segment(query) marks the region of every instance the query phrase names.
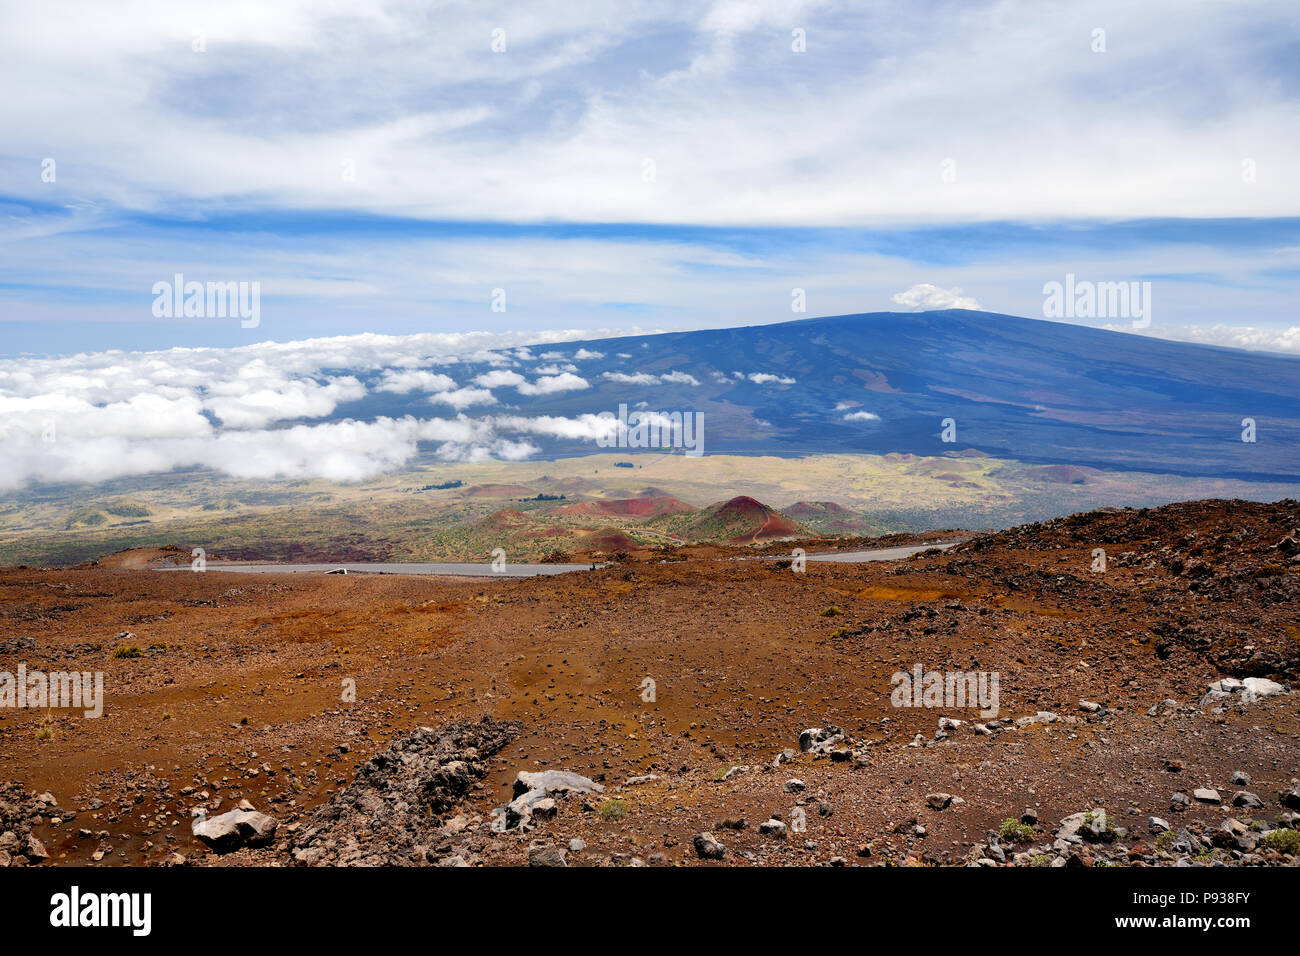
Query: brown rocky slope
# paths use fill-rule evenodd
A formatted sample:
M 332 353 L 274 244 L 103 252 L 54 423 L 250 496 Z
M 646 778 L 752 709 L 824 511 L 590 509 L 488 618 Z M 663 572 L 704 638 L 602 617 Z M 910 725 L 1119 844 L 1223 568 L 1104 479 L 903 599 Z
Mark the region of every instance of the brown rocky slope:
M 875 564 L 810 563 L 802 575 L 780 562 L 697 558 L 522 580 L 161 573 L 129 568 L 0 571 L 0 668 L 103 670 L 107 698 L 104 718 L 11 709 L 0 711 L 0 755 L 9 778 L 49 800 L 17 799 L 9 863 L 42 862 L 21 850 L 34 835 L 53 865 L 78 862 L 238 864 L 360 862 L 400 850 L 410 862 L 455 865 L 781 864 L 1294 865 L 1300 734 L 1296 665 L 1300 504 L 1203 501 L 1144 511 L 1101 511 L 979 537 L 955 549 Z M 989 719 L 970 707 L 894 706 L 895 675 L 921 669 L 999 674 L 999 715 Z M 270 845 L 216 854 L 191 835 L 191 813 L 201 806 L 212 819 L 245 802 L 279 821 Z M 418 838 L 376 845 L 355 838 L 378 800 L 388 822 L 423 817 Z M 414 781 L 374 773 L 396 742 L 425 756 Z M 569 770 L 593 786 L 541 791 L 520 774 Z M 483 717 L 509 728 L 481 752 L 470 741 Z M 333 835 L 318 859 L 305 841 L 323 819 Z M 420 804 L 422 774 L 435 779 L 436 813 Z

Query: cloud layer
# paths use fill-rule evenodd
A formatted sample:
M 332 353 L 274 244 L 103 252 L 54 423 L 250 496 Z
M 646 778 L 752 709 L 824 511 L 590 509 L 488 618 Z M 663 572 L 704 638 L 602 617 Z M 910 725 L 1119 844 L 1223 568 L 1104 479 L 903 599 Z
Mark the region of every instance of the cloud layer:
M 341 405 L 361 399 L 370 391 L 359 376 L 373 375 L 376 395 L 430 392 L 429 400 L 457 413 L 475 404 L 497 404 L 491 389 L 459 384 L 452 374 L 461 364 L 494 364 L 530 355 L 521 343 L 572 341 L 578 333 L 380 336 L 372 334 L 225 349 L 174 349 L 165 351 L 89 353 L 65 358 L 0 360 L 0 492 L 35 483 L 92 483 L 118 477 L 198 467 L 248 479 L 319 477 L 337 481 L 356 481 L 401 466 L 416 455 L 421 442 L 432 445 L 444 460 L 518 459 L 540 450 L 517 434 L 561 434 L 567 426 L 575 438 L 596 437 L 601 429 L 582 420 L 569 427 L 560 421 L 509 416 L 499 424 L 491 418 L 380 416 L 371 421 L 332 420 L 312 423 L 299 420 L 333 418 Z M 586 386 L 570 372 L 531 380 L 505 369 L 477 376 L 543 394 Z
M 1300 215 L 1300 179 L 1291 174 L 1299 149 L 1293 3 L 1198 4 L 1191 16 L 1181 0 L 1105 0 L 1079 8 L 1054 4 L 938 0 L 891 7 L 812 0 L 696 3 L 544 0 L 536 4 L 364 2 L 138 0 L 109 7 L 85 0 L 58 4 L 7 4 L 0 8 L 0 83 L 14 94 L 0 103 L 5 178 L 29 198 L 41 196 L 39 157 L 52 158 L 72 194 L 139 210 L 186 202 L 270 203 L 282 208 L 349 208 L 438 219 L 812 225 L 1006 218 Z
M 62 358 L 0 360 L 0 493 L 42 483 L 94 483 L 121 477 L 200 467 L 244 479 L 319 478 L 348 483 L 400 468 L 422 453 L 447 461 L 516 460 L 540 453 L 534 439 L 592 442 L 614 435 L 613 411 L 566 416 L 526 414 L 528 402 L 591 389 L 589 379 L 554 367 L 601 359 L 603 353 L 555 346 L 576 339 L 578 332 L 542 333 L 385 336 L 373 334 L 217 349 L 90 353 Z M 635 370 L 603 374 L 601 380 L 620 384 L 698 386 L 700 381 L 684 372 L 647 373 Z M 367 398 L 428 410 L 415 414 L 372 414 L 350 414 L 348 405 Z M 761 385 L 788 385 L 793 379 L 767 372 L 735 373 L 733 378 Z

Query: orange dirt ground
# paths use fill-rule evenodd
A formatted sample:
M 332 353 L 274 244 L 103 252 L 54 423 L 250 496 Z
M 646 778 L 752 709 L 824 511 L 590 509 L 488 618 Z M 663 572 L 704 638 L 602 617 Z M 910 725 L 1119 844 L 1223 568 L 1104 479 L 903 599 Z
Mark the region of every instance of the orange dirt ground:
M 1003 820 L 1037 807 L 1043 844 L 1068 813 L 1105 806 L 1131 846 L 1153 854 L 1147 815 L 1217 826 L 1231 812 L 1225 805 L 1170 813 L 1170 793 L 1210 785 L 1231 796 L 1230 774 L 1245 769 L 1267 805 L 1254 819 L 1275 819 L 1300 767 L 1300 695 L 1286 694 L 1219 713 L 1196 705 L 1209 682 L 1231 673 L 1296 680 L 1297 566 L 1283 539 L 1300 527 L 1300 506 L 1217 502 L 1089 516 L 982 538 L 954 550 L 879 564 L 809 563 L 803 575 L 768 562 L 692 558 L 521 580 L 160 572 L 133 566 L 0 570 L 0 669 L 103 670 L 107 710 L 100 720 L 54 711 L 52 739 L 38 740 L 44 712 L 0 709 L 0 777 L 52 795 L 76 816 L 36 827 L 54 863 L 157 864 L 177 852 L 197 863 L 285 863 L 282 846 L 216 857 L 190 836 L 190 809 L 223 812 L 244 799 L 280 820 L 282 838 L 391 740 L 414 729 L 486 714 L 522 722 L 525 732 L 491 760 L 492 771 L 463 808 L 471 828 L 483 830 L 519 770 L 568 769 L 605 783 L 604 798 L 570 798 L 532 833 L 493 835 L 476 848 L 474 863 L 521 864 L 532 839 L 585 840 L 570 866 L 627 861 L 694 863 L 693 834 L 710 829 L 730 848 L 726 863 L 962 862 Z M 966 726 L 946 740 L 933 741 L 940 715 L 979 722 L 974 711 L 891 707 L 891 675 L 920 663 L 926 669 L 999 672 L 1001 719 L 1053 710 L 1061 720 L 979 737 Z M 771 761 L 806 728 L 839 725 L 869 757 L 864 766 L 801 755 L 776 768 Z M 777 813 L 788 821 L 799 802 L 807 811 L 807 831 L 780 839 L 760 834 L 757 825 Z M 925 805 L 934 790 L 965 801 L 938 812 Z M 621 820 L 595 813 L 606 798 L 626 801 Z M 1148 707 L 1170 697 L 1182 706 L 1171 715 L 1147 716 Z M 1089 571 L 1095 546 L 1112 556 L 1105 574 Z M 1081 697 L 1106 705 L 1100 717 L 1079 711 Z M 112 656 L 124 644 L 141 648 L 138 659 Z M 355 680 L 356 702 L 342 700 L 344 681 Z M 641 699 L 646 677 L 655 681 L 655 702 Z M 805 781 L 802 794 L 784 792 L 791 777 Z M 719 829 L 723 819 L 742 819 L 745 829 Z M 627 778 L 652 774 L 658 779 L 624 787 Z

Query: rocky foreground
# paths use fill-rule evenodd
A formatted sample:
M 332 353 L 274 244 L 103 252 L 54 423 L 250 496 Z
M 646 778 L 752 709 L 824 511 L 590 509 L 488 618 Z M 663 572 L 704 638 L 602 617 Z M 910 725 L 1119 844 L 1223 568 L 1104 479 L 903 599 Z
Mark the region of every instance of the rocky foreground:
M 1297 865 L 1300 835 L 1300 505 L 1198 502 L 1147 511 L 1101 511 L 976 538 L 959 547 L 886 564 L 787 566 L 697 558 L 534 580 L 461 582 L 357 577 L 248 579 L 113 569 L 0 571 L 1 664 L 106 670 L 106 715 L 96 721 L 7 711 L 0 722 L 0 755 L 16 780 L 0 794 L 0 862 L 196 865 L 926 865 L 1033 866 Z M 893 692 L 915 670 L 998 674 L 997 708 L 927 704 Z M 125 628 L 139 656 L 116 655 Z

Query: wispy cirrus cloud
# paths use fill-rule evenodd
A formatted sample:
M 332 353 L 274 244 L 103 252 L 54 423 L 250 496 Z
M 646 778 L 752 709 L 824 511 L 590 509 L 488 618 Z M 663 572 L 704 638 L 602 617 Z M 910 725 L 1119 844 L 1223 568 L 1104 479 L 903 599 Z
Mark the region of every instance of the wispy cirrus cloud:
M 16 94 L 0 105 L 6 137 L 5 178 L 29 198 L 42 194 L 36 157 L 54 156 L 74 194 L 137 210 L 217 201 L 294 208 L 347 208 L 455 220 L 841 225 L 924 220 L 1300 215 L 1300 181 L 1280 173 L 1299 152 L 1291 4 L 1260 0 L 1244 15 L 1235 5 L 1199 4 L 1193 17 L 1175 0 L 1138 4 L 1107 0 L 1078 9 L 1043 4 L 934 0 L 888 10 L 813 0 L 786 3 L 592 2 L 578 16 L 560 0 L 527 6 L 484 3 L 224 3 L 142 0 L 106 7 L 88 2 L 0 8 L 0 82 Z M 1245 159 L 1256 163 L 1254 183 L 1242 183 Z

